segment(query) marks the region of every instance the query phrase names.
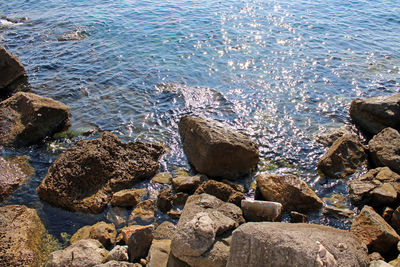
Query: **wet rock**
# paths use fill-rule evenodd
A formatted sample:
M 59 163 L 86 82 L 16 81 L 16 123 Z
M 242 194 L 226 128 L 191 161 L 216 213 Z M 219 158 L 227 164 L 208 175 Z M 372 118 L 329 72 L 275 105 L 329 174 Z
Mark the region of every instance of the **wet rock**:
M 224 183 L 213 180 L 209 180 L 203 183 L 196 189 L 195 194 L 199 194 L 206 193 L 210 195 L 212 195 L 218 198 L 223 201 L 232 203 L 236 205 L 240 206 L 241 202 L 245 197 L 245 195 L 241 192 L 237 191 L 232 187 L 231 186 Z
M 364 206 L 360 213 L 354 220 L 350 230 L 353 234 L 357 236 L 360 240 L 366 244 L 370 253 L 374 252 L 378 252 L 385 256 L 386 254 L 391 252 L 395 250 L 400 237 L 390 225 L 378 214 L 369 206 Z
M 157 174 L 150 180 L 155 183 L 166 184 L 171 184 L 172 175 L 170 173 L 166 172 L 162 172 Z
M 318 169 L 323 172 L 326 176 L 331 177 L 345 177 L 355 172 L 357 168 L 358 168 L 367 164 L 367 155 L 365 151 L 365 147 L 361 144 L 359 139 L 357 135 L 351 134 L 346 134 L 337 140 L 333 144 L 328 150 L 319 160 L 317 164 Z
M 392 171 L 387 167 L 383 167 L 381 168 L 371 169 L 365 174 L 359 178 L 350 182 L 349 185 L 349 195 L 351 203 L 355 205 L 362 205 L 367 204 L 376 207 L 384 206 L 393 204 L 396 201 L 398 193 L 400 193 L 400 175 L 399 175 Z
M 147 267 L 167 267 L 170 254 L 170 248 L 171 240 L 154 240 L 153 241 L 150 248 L 147 259 Z
M 370 98 L 362 99 L 356 99 L 352 101 L 349 112 L 352 119 L 355 124 L 362 129 L 369 133 L 373 135 L 378 133 L 385 128 L 389 127 L 397 129 L 400 129 L 400 94 L 394 94 L 394 95 L 374 97 Z
M 394 129 L 390 128 L 385 128 L 380 132 L 372 138 L 368 144 L 371 158 L 374 163 L 378 166 L 386 166 L 395 172 L 400 173 L 400 135 L 398 131 Z
M 308 217 L 304 214 L 298 212 L 292 211 L 290 213 L 290 223 L 306 223 L 308 219 Z
M 284 211 L 291 211 L 293 210 L 300 211 L 319 210 L 322 206 L 322 201 L 308 185 L 297 177 L 293 175 L 281 175 L 261 174 L 256 177 L 257 184 L 257 188 L 265 200 L 278 202 L 282 204 Z
M 167 239 L 171 240 L 172 239 L 176 229 L 175 225 L 173 223 L 166 221 L 165 221 L 159 225 L 154 232 L 154 239 L 160 240 L 163 239 Z
M 234 179 L 249 173 L 257 164 L 259 160 L 259 156 L 258 145 L 243 134 L 237 132 L 214 120 L 196 117 L 184 116 L 179 123 L 179 132 L 181 136 L 184 151 L 189 161 L 197 171 L 211 177 L 219 177 L 229 179 Z
M 5 160 L 4 158 L 0 157 L 0 202 L 4 201 L 6 199 L 25 181 L 29 178 L 19 167 L 17 164 L 14 164 Z
M 352 219 L 354 215 L 354 213 L 352 210 L 345 208 L 339 208 L 334 206 L 328 205 L 324 207 L 323 214 L 326 216 L 334 218 L 338 220 L 347 219 Z
M 282 204 L 275 202 L 268 201 L 248 200 L 241 200 L 241 208 L 243 212 L 244 217 L 247 222 L 252 221 L 280 221 L 281 217 Z
M 177 192 L 182 192 L 190 194 L 194 194 L 193 193 L 198 187 L 201 183 L 201 177 L 199 176 L 178 176 L 172 179 L 172 183 L 174 187 Z
M 129 214 L 127 209 L 119 207 L 112 207 L 107 213 L 106 217 L 108 221 L 112 222 L 117 228 L 120 228 L 126 225 L 128 217 Z
M 173 205 L 179 206 L 184 205 L 185 205 L 186 201 L 189 196 L 187 193 L 179 192 L 175 194 L 173 198 Z
M 23 205 L 9 205 L 7 206 L 0 207 L 0 266 L 42 266 L 47 262 L 51 249 L 47 243 L 50 239 L 47 238 L 48 235 L 45 228 L 37 214 L 36 210 L 28 208 Z
M 70 242 L 72 244 L 73 244 L 80 240 L 85 239 L 95 239 L 99 241 L 105 248 L 109 248 L 115 243 L 116 235 L 116 230 L 114 224 L 108 224 L 104 222 L 99 222 L 91 226 L 85 226 L 81 228 L 71 237 Z
M 394 210 L 392 208 L 388 207 L 386 207 L 383 212 L 382 214 L 382 218 L 387 222 L 390 223 Z
M 300 223 L 295 224 L 272 222 L 264 222 L 260 223 L 247 223 L 242 225 L 233 232 L 230 250 L 230 256 L 228 260 L 227 267 L 245 266 L 249 267 L 258 266 L 275 266 L 273 267 L 286 266 L 368 266 L 369 262 L 366 246 L 349 232 L 326 226 Z
M 50 265 L 53 267 L 67 266 L 76 267 L 90 267 L 102 263 L 108 252 L 102 245 L 99 241 L 92 239 L 84 239 L 78 241 L 70 246 L 63 250 L 56 251 L 51 254 Z
M 45 97 L 39 96 L 33 93 L 19 92 L 0 103 L 0 145 L 9 146 L 22 146 L 37 143 L 66 126 L 69 120 L 70 116 L 69 108 L 61 102 Z
M 140 200 L 140 196 L 136 189 L 124 189 L 113 194 L 111 199 L 111 203 L 113 206 L 128 207 L 134 207 Z
M 132 212 L 129 217 L 129 219 L 128 223 L 131 224 L 144 224 L 153 222 L 155 218 L 154 219 L 155 205 L 154 200 L 146 200 L 139 203 Z
M 391 217 L 390 223 L 393 228 L 398 232 L 396 233 L 400 233 L 400 206 L 398 207 L 397 207 L 395 211 L 393 213 Z
M 330 130 L 330 132 L 317 135 L 316 137 L 316 141 L 326 146 L 332 146 L 333 143 L 341 137 L 345 135 L 345 134 L 352 133 L 350 132 L 351 128 L 348 126 L 344 126 L 342 127 Z
M 102 212 L 106 207 L 111 199 L 112 193 L 131 186 L 143 179 L 149 178 L 158 170 L 159 166 L 158 161 L 164 149 L 161 145 L 153 144 L 145 144 L 139 141 L 132 143 L 124 143 L 115 135 L 109 132 L 104 132 L 102 137 L 97 139 L 92 140 L 78 141 L 75 145 L 59 156 L 49 169 L 48 174 L 37 189 L 38 194 L 40 198 L 52 204 L 69 210 L 94 213 Z
M 181 215 L 182 211 L 181 210 L 177 210 L 174 209 L 170 210 L 167 212 L 167 215 L 173 219 L 179 219 Z
M 77 29 L 77 30 L 70 32 L 65 33 L 60 37 L 56 39 L 59 41 L 78 41 L 82 40 L 86 38 L 86 36 L 85 32 L 80 29 Z
M 114 261 L 109 261 L 105 263 L 101 264 L 98 264 L 93 267 L 142 267 L 142 265 L 138 263 L 132 263 L 124 261 L 118 261 L 112 260 Z
M 131 262 L 136 262 L 142 258 L 146 258 L 153 239 L 153 234 L 154 226 L 152 225 L 142 226 L 136 225 L 125 228 L 123 232 L 123 237 L 125 242 L 128 246 L 128 250 L 129 256 Z
M 169 188 L 165 188 L 160 191 L 160 192 L 157 199 L 157 205 L 160 211 L 164 213 L 168 212 L 172 207 L 173 201 L 173 194 L 171 189 Z
M 117 245 L 109 252 L 105 260 L 106 262 L 109 261 L 127 261 L 129 260 L 128 251 L 128 246 L 121 246 Z
M 9 52 L 4 47 L 0 46 L 0 73 L 2 74 L 0 78 L 0 89 L 7 87 L 9 85 L 18 78 L 25 75 L 27 74 L 23 65 L 17 57 Z
M 6 157 L 5 160 L 10 163 L 12 164 L 16 164 L 27 177 L 31 177 L 35 174 L 35 170 L 31 164 L 30 163 L 30 157 L 25 155 L 24 156 L 20 156 Z

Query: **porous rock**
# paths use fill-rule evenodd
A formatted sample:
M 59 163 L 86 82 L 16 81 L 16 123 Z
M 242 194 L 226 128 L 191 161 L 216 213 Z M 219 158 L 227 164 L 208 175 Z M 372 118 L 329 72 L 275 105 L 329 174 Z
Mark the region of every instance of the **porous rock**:
M 160 211 L 164 213 L 168 212 L 172 207 L 173 201 L 173 195 L 172 191 L 169 187 L 161 190 L 157 198 L 157 205 Z
M 128 246 L 121 246 L 117 245 L 109 252 L 105 260 L 106 261 L 114 261 L 112 260 L 119 261 L 128 261 L 129 259 L 128 250 Z
M 5 160 L 4 158 L 0 157 L 0 203 L 6 199 L 25 181 L 29 178 L 21 169 L 18 165 Z
M 203 183 L 196 189 L 195 194 L 199 194 L 206 193 L 210 195 L 212 195 L 218 198 L 223 201 L 232 203 L 236 205 L 240 206 L 241 202 L 245 197 L 243 193 L 236 190 L 234 188 L 227 184 L 213 180 L 209 180 Z
M 0 46 L 0 74 L 1 72 L 0 81 L 0 89 L 4 88 L 11 84 L 13 81 L 22 76 L 26 75 L 26 73 L 25 69 L 23 65 L 17 57 L 8 51 L 2 46 Z
M 155 230 L 153 234 L 154 235 L 154 239 L 160 240 L 163 239 L 172 239 L 176 229 L 174 224 L 168 221 L 165 221 L 159 225 Z
M 376 166 L 386 166 L 395 172 L 400 173 L 400 135 L 398 131 L 392 128 L 385 128 L 371 139 L 368 144 L 371 158 Z
M 117 192 L 113 194 L 111 199 L 111 203 L 113 206 L 128 207 L 134 207 L 140 200 L 140 196 L 137 189 L 125 189 Z

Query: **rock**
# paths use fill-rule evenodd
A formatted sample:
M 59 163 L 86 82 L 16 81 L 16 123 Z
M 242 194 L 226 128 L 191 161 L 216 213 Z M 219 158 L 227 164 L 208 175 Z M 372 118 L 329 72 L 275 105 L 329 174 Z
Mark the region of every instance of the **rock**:
M 70 242 L 72 244 L 73 244 L 80 240 L 85 239 L 95 239 L 99 241 L 106 248 L 110 248 L 115 242 L 117 233 L 114 224 L 108 224 L 104 222 L 99 222 L 91 226 L 85 226 L 81 228 L 71 237 Z
M 76 242 L 70 246 L 63 250 L 59 250 L 52 253 L 50 261 L 50 266 L 55 267 L 65 266 L 78 267 L 90 267 L 101 263 L 107 255 L 108 251 L 104 249 L 102 245 L 99 241 L 92 239 L 84 239 Z
M 400 267 L 400 254 L 396 259 L 389 262 L 390 266 L 396 267 Z
M 24 156 L 20 156 L 6 157 L 5 160 L 10 163 L 12 164 L 16 164 L 27 177 L 31 177 L 35 174 L 35 170 L 31 164 L 29 163 L 30 161 L 30 157 L 25 155 Z
M 398 207 L 397 207 L 395 211 L 393 213 L 391 217 L 390 223 L 393 228 L 399 233 L 400 233 L 400 206 Z
M 282 204 L 275 202 L 268 201 L 248 200 L 241 200 L 241 208 L 243 212 L 244 217 L 247 222 L 252 221 L 280 221 L 281 217 Z
M 109 252 L 105 260 L 106 262 L 109 261 L 127 261 L 129 260 L 128 251 L 128 246 L 121 246 L 117 245 Z
M 385 128 L 371 139 L 368 144 L 371 158 L 376 166 L 386 166 L 395 172 L 400 173 L 400 153 L 399 155 L 400 147 L 400 135 L 398 131 L 394 129 L 390 128 Z
M 4 201 L 25 181 L 29 178 L 20 168 L 18 165 L 7 161 L 4 158 L 0 157 L 0 202 Z
M 0 266 L 41 266 L 45 264 L 49 258 L 51 252 L 55 247 L 51 247 L 51 236 L 47 233 L 45 228 L 37 214 L 36 210 L 28 208 L 23 205 L 10 205 L 6 206 L 0 207 Z
M 17 57 L 9 52 L 4 47 L 0 46 L 0 73 L 2 74 L 0 78 L 0 89 L 7 87 L 9 85 L 18 78 L 25 75 L 27 74 L 23 65 Z
M 234 179 L 249 173 L 257 164 L 259 160 L 259 156 L 258 145 L 243 134 L 237 132 L 214 120 L 197 117 L 183 116 L 179 123 L 179 131 L 183 145 L 183 149 L 188 159 L 189 163 L 193 165 L 197 172 L 205 174 L 211 177 L 218 177 L 230 179 Z
M 364 206 L 359 215 L 355 218 L 351 227 L 350 232 L 357 236 L 360 240 L 366 244 L 370 253 L 374 252 L 378 252 L 383 255 L 395 250 L 400 237 L 390 225 L 385 222 L 386 221 L 369 206 Z
M 60 41 L 78 41 L 82 40 L 87 37 L 86 36 L 85 32 L 80 29 L 78 29 L 71 32 L 64 33 L 64 34 L 56 40 Z
M 154 239 L 159 240 L 163 239 L 167 239 L 171 240 L 173 237 L 175 233 L 176 228 L 174 224 L 170 222 L 166 221 L 165 221 L 159 225 L 154 232 Z
M 308 219 L 308 217 L 304 214 L 298 212 L 292 211 L 290 213 L 290 223 L 306 223 Z
M 334 218 L 338 220 L 347 219 L 352 219 L 354 215 L 354 213 L 352 210 L 345 208 L 339 208 L 334 206 L 328 205 L 326 205 L 322 213 L 326 216 Z
M 322 201 L 308 185 L 297 177 L 291 174 L 285 175 L 259 174 L 256 179 L 257 183 L 257 188 L 265 200 L 278 202 L 282 204 L 284 211 L 291 211 L 293 210 L 300 211 L 319 210 L 322 206 Z
M 98 264 L 93 267 L 142 267 L 142 265 L 138 263 L 132 263 L 124 261 L 118 261 L 112 260 L 114 261 L 109 261 L 105 263 L 101 264 Z
M 173 198 L 173 205 L 180 206 L 184 206 L 187 200 L 187 199 L 189 196 L 187 193 L 179 192 L 175 194 Z
M 142 226 L 136 225 L 125 228 L 123 232 L 123 237 L 125 242 L 128 246 L 128 250 L 130 261 L 134 262 L 146 257 L 147 255 L 153 239 L 153 234 L 154 226 L 152 225 Z
M 157 205 L 160 211 L 164 213 L 168 212 L 172 207 L 173 201 L 173 195 L 172 191 L 169 187 L 161 190 L 158 196 L 157 201 Z
M 218 198 L 223 201 L 232 203 L 236 205 L 240 206 L 241 202 L 245 197 L 245 195 L 241 192 L 237 191 L 232 187 L 231 186 L 224 183 L 213 180 L 209 180 L 203 183 L 196 189 L 195 194 L 199 194 L 206 193 L 214 196 Z
M 387 167 L 383 167 L 381 168 L 371 169 L 365 174 L 359 178 L 349 182 L 349 194 L 350 200 L 353 205 L 371 205 L 375 207 L 379 207 L 393 204 L 396 201 L 398 193 L 400 193 L 400 175 L 399 175 L 392 171 Z
M 382 214 L 382 218 L 387 222 L 390 223 L 392 216 L 394 212 L 394 210 L 392 208 L 388 207 L 386 207 L 383 212 Z M 392 224 L 392 226 L 395 230 L 395 226 L 394 228 Z
M 166 172 L 162 172 L 160 173 L 159 173 L 152 178 L 151 181 L 155 183 L 165 184 L 169 184 L 171 183 L 172 175 L 170 173 Z
M 370 263 L 369 267 L 393 267 L 393 265 L 389 264 L 382 260 L 374 260 Z
M 129 217 L 128 224 L 132 224 L 143 223 L 143 224 L 150 223 L 155 220 L 154 216 L 155 206 L 154 200 L 146 200 L 139 203 L 132 212 Z
M 326 146 L 332 146 L 333 143 L 341 137 L 345 135 L 345 134 L 352 133 L 350 132 L 351 128 L 347 125 L 339 128 L 333 129 L 328 133 L 325 133 L 317 135 L 316 137 L 316 141 Z
M 164 239 L 166 240 L 153 240 L 153 241 L 150 248 L 147 259 L 147 267 L 167 267 L 170 253 L 170 248 L 171 240 Z
M 400 128 L 400 121 L 399 117 L 400 113 L 400 94 L 395 94 L 393 95 L 385 96 L 381 96 L 363 99 L 357 99 L 353 100 L 350 106 L 350 116 L 355 124 L 362 129 L 369 133 L 373 135 L 378 133 L 382 130 L 387 127 L 398 129 Z
M 195 191 L 200 184 L 201 182 L 201 177 L 199 176 L 190 176 L 192 177 L 186 176 L 178 176 L 172 179 L 172 183 L 174 187 L 177 192 L 182 192 L 186 193 L 191 194 Z
M 93 226 L 88 225 L 86 226 L 84 226 L 79 229 L 71 236 L 70 240 L 69 240 L 71 244 L 73 244 L 80 240 L 85 239 L 90 239 L 90 235 L 91 227 Z
M 333 144 L 328 150 L 319 160 L 317 164 L 318 169 L 323 172 L 326 176 L 331 177 L 339 177 L 343 178 L 355 172 L 357 168 L 358 168 L 367 164 L 367 155 L 365 151 L 365 147 L 361 144 L 359 139 L 357 135 L 353 134 L 346 134 L 337 140 Z
M 90 140 L 79 141 L 60 155 L 56 161 L 50 167 L 47 175 L 37 189 L 38 194 L 40 198 L 56 206 L 64 208 L 68 210 L 95 213 L 100 213 L 105 209 L 111 199 L 112 193 L 131 186 L 135 183 L 152 176 L 158 170 L 159 166 L 158 161 L 164 149 L 161 145 L 151 144 L 145 144 L 138 141 L 133 143 L 124 143 L 119 140 L 117 136 L 109 132 L 104 132 L 101 138 Z
M 179 219 L 181 215 L 182 211 L 181 210 L 177 210 L 174 209 L 170 210 L 167 212 L 167 215 L 173 219 Z
M 384 259 L 378 252 L 374 252 L 368 255 L 368 256 L 370 260 L 370 261 L 383 260 L 384 262 Z
M 118 228 L 120 228 L 126 225 L 128 217 L 129 214 L 127 209 L 119 207 L 113 207 L 109 209 L 106 216 L 107 220 L 111 222 Z
M 31 93 L 23 92 L 19 92 L 0 103 L 0 145 L 7 146 L 20 146 L 29 145 L 40 142 L 40 141 L 66 126 L 69 120 L 70 116 L 69 108 L 61 102 Z
M 247 223 L 242 225 L 233 232 L 232 239 L 227 267 L 240 266 L 252 267 L 255 266 L 272 266 L 276 267 L 285 266 L 368 266 L 369 262 L 366 246 L 353 235 L 349 232 L 322 225 L 318 225 L 298 223 L 294 224 L 274 222 L 263 222 L 259 223 Z
M 111 199 L 111 203 L 113 206 L 128 207 L 135 207 L 140 200 L 140 195 L 138 194 L 137 189 L 124 189 L 113 194 Z

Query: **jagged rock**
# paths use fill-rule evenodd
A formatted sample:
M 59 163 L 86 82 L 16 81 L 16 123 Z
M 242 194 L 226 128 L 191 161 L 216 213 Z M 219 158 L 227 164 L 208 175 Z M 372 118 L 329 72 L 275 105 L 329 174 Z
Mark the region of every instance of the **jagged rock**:
M 333 144 L 328 150 L 319 160 L 317 164 L 318 169 L 322 172 L 329 177 L 345 177 L 355 172 L 357 168 L 358 168 L 367 164 L 367 155 L 365 151 L 365 147 L 361 143 L 357 135 L 353 134 L 345 134 L 345 135 L 336 140 Z
M 392 95 L 386 96 L 381 96 L 363 99 L 356 99 L 352 101 L 349 112 L 352 119 L 357 126 L 364 130 L 373 135 L 378 133 L 382 130 L 387 127 L 391 127 L 396 129 L 400 129 L 400 94 L 396 94 Z
M 316 141 L 326 146 L 332 146 L 333 143 L 341 137 L 345 135 L 346 134 L 351 133 L 350 131 L 350 127 L 348 126 L 344 126 L 339 128 L 333 129 L 328 133 L 323 133 L 316 136 Z
M 367 245 L 370 253 L 374 252 L 378 252 L 383 255 L 395 250 L 398 242 L 400 241 L 400 237 L 390 225 L 378 214 L 369 206 L 364 206 L 360 213 L 353 221 L 350 231 L 355 235 L 363 242 Z
M 109 252 L 105 260 L 106 262 L 109 261 L 127 261 L 129 260 L 128 251 L 128 246 L 121 246 L 117 245 Z
M 126 228 L 123 232 L 123 237 L 125 242 L 128 246 L 128 250 L 130 261 L 133 262 L 140 260 L 142 258 L 146 258 L 153 239 L 153 234 L 154 226 L 152 225 L 142 226 L 137 225 L 131 226 Z
M 160 191 L 160 192 L 157 199 L 157 205 L 160 211 L 164 213 L 168 212 L 172 207 L 173 201 L 173 194 L 171 189 L 169 188 L 165 188 Z
M 166 172 L 162 172 L 157 174 L 150 180 L 155 183 L 165 184 L 169 184 L 171 183 L 172 175 L 170 173 Z
M 73 244 L 80 240 L 85 239 L 95 239 L 99 241 L 106 248 L 110 248 L 115 242 L 117 232 L 115 227 L 114 224 L 108 224 L 104 222 L 99 222 L 91 226 L 85 226 L 81 228 L 71 237 L 70 242 L 72 244 Z
M 290 213 L 290 223 L 306 223 L 308 219 L 307 215 L 297 212 L 293 211 L 292 211 Z
M 29 178 L 20 168 L 18 165 L 7 161 L 4 158 L 0 157 L 0 203 L 6 199 L 25 181 Z
M 178 176 L 172 179 L 172 183 L 176 191 L 191 194 L 197 189 L 201 182 L 201 177 L 197 175 L 198 176 Z
M 0 78 L 0 89 L 4 88 L 11 84 L 13 81 L 22 76 L 26 75 L 26 73 L 25 69 L 23 65 L 17 57 L 5 49 L 4 47 L 0 46 L 0 73 L 2 74 Z
M 154 200 L 146 200 L 141 202 L 135 207 L 135 208 L 130 215 L 128 220 L 128 224 L 146 223 L 150 223 L 154 221 L 155 204 Z
M 371 158 L 374 163 L 378 166 L 386 166 L 395 172 L 400 173 L 400 135 L 398 131 L 394 129 L 390 128 L 385 128 L 371 139 L 368 144 Z
M 36 95 L 36 94 L 24 92 L 19 92 L 0 103 L 0 145 L 7 146 L 22 146 L 37 143 L 44 139 L 46 137 L 65 127 L 69 120 L 70 116 L 69 108 L 61 102 L 49 98 Z
M 352 219 L 354 215 L 354 213 L 352 210 L 345 208 L 339 208 L 334 206 L 328 205 L 326 205 L 323 210 L 323 215 L 334 218 L 339 220 L 344 219 Z
M 268 201 L 248 200 L 241 200 L 241 208 L 243 212 L 244 217 L 247 222 L 252 221 L 280 221 L 281 218 L 282 204 L 275 202 Z
M 164 240 L 153 240 L 147 257 L 147 267 L 167 267 L 170 254 L 170 248 L 171 240 L 166 239 Z
M 124 189 L 113 194 L 111 199 L 111 203 L 113 206 L 128 207 L 134 207 L 140 200 L 140 196 L 138 192 L 138 189 Z
M 297 177 L 291 174 L 285 175 L 259 174 L 256 179 L 257 183 L 257 188 L 265 200 L 278 202 L 282 204 L 284 211 L 290 211 L 294 210 L 299 211 L 303 211 L 316 210 L 322 208 L 322 201 L 308 185 Z
M 197 117 L 183 116 L 179 123 L 179 132 L 181 136 L 184 151 L 189 161 L 197 171 L 211 177 L 218 177 L 230 179 L 234 179 L 249 173 L 257 164 L 259 160 L 259 156 L 258 145 L 243 134 L 237 132 L 214 120 Z
M 106 207 L 111 199 L 112 193 L 131 186 L 135 183 L 152 176 L 158 170 L 159 166 L 158 161 L 164 149 L 161 145 L 151 144 L 145 144 L 138 141 L 133 143 L 124 143 L 119 140 L 117 136 L 109 132 L 104 132 L 101 138 L 90 140 L 79 141 L 72 147 L 68 149 L 62 154 L 58 158 L 50 167 L 47 175 L 37 189 L 38 194 L 40 198 L 52 204 L 69 210 L 76 211 L 96 213 L 102 212 Z
M 209 180 L 203 183 L 196 189 L 195 194 L 199 194 L 206 193 L 214 196 L 222 200 L 223 201 L 232 203 L 236 205 L 240 206 L 242 200 L 243 198 L 244 200 L 245 196 L 242 192 L 237 191 L 232 187 L 231 186 L 224 183 L 213 180 Z
M 175 233 L 176 228 L 174 224 L 170 222 L 166 221 L 165 221 L 162 223 L 155 229 L 154 234 L 154 239 L 159 240 L 163 239 L 167 239 L 171 240 L 173 237 Z
M 189 196 L 187 193 L 179 192 L 175 194 L 173 198 L 173 205 L 179 206 L 184 205 L 185 205 L 186 201 Z
M 244 266 L 248 267 L 263 266 L 267 267 L 272 266 L 277 267 L 286 266 L 369 266 L 369 261 L 365 245 L 349 232 L 326 226 L 300 223 L 292 224 L 288 223 L 268 222 L 260 223 L 247 223 L 242 225 L 233 232 L 229 258 L 226 267 Z
M 111 207 L 107 213 L 106 217 L 108 221 L 112 222 L 117 228 L 120 228 L 126 225 L 128 217 L 129 214 L 127 209 L 120 207 Z

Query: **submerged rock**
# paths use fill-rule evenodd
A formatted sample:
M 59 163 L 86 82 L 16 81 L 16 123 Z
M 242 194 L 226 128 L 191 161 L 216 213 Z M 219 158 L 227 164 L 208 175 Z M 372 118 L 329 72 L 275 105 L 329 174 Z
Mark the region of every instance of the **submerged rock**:
M 385 128 L 371 139 L 368 145 L 369 146 L 370 154 L 371 158 L 376 165 L 377 166 L 386 166 L 395 172 L 400 173 L 400 135 L 398 131 L 394 129 L 390 128 Z
M 91 140 L 79 141 L 72 147 L 66 150 L 50 167 L 47 175 L 37 189 L 38 194 L 40 198 L 52 204 L 68 210 L 95 213 L 99 213 L 103 211 L 110 201 L 113 193 L 125 188 L 129 187 L 143 179 L 149 178 L 155 174 L 159 167 L 158 161 L 164 151 L 163 146 L 156 144 L 145 144 L 138 141 L 136 142 L 124 143 L 115 135 L 109 132 L 105 132 L 101 138 Z
M 341 137 L 345 135 L 346 134 L 351 133 L 350 130 L 351 128 L 348 126 L 344 126 L 339 128 L 333 129 L 327 133 L 323 133 L 316 136 L 316 141 L 326 146 L 332 146 L 333 143 Z
M 297 212 L 293 211 L 292 211 L 290 213 L 290 223 L 306 223 L 308 219 L 307 215 Z
M 51 135 L 57 131 L 62 129 L 68 123 L 70 116 L 69 108 L 61 102 L 49 98 L 36 95 L 36 94 L 24 92 L 19 92 L 0 103 L 0 145 L 9 146 L 21 146 L 33 144 L 42 140 L 47 136 Z
M 20 77 L 26 75 L 26 73 L 25 69 L 23 65 L 17 57 L 9 52 L 4 47 L 0 46 L 0 74 L 1 72 L 0 81 L 0 89 L 7 87 L 9 85 L 15 80 Z M 4 92 L 0 90 L 0 94 Z
M 241 202 L 245 197 L 243 193 L 236 190 L 231 186 L 222 182 L 220 182 L 213 180 L 209 180 L 203 183 L 196 189 L 195 194 L 199 194 L 206 193 L 210 195 L 212 195 L 218 198 L 223 201 L 235 204 L 236 205 L 240 206 Z
M 4 201 L 6 199 L 25 181 L 29 178 L 19 167 L 17 164 L 14 164 L 7 161 L 4 158 L 0 157 L 0 202 Z
M 85 32 L 80 29 L 77 29 L 77 30 L 70 32 L 65 33 L 60 37 L 56 39 L 59 41 L 79 41 L 85 39 L 87 35 Z
M 154 216 L 155 208 L 155 201 L 153 200 L 147 200 L 140 202 L 131 213 L 129 217 L 128 222 L 129 225 L 134 224 L 146 224 L 151 223 L 155 220 Z
M 170 173 L 166 172 L 162 172 L 157 174 L 150 180 L 155 183 L 166 184 L 171 184 L 172 175 Z
M 179 132 L 181 136 L 184 151 L 190 164 L 192 164 L 197 171 L 211 177 L 217 177 L 230 179 L 234 179 L 249 173 L 257 164 L 259 160 L 259 156 L 258 145 L 243 134 L 237 132 L 214 120 L 197 117 L 183 116 L 179 123 Z

